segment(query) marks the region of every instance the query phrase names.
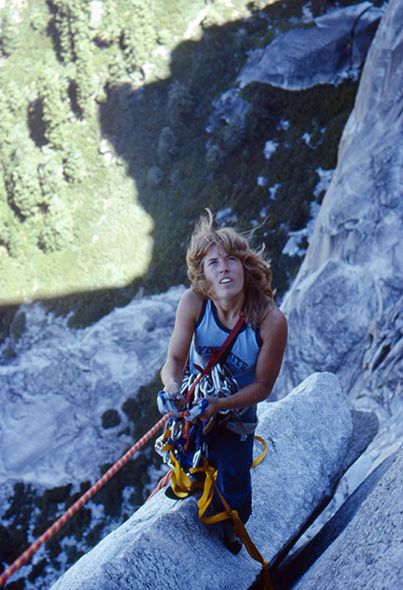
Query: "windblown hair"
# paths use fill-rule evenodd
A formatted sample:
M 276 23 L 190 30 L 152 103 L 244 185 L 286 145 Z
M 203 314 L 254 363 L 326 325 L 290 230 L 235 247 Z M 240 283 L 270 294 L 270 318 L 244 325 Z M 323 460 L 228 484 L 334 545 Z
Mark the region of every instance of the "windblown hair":
M 210 247 L 215 244 L 229 254 L 236 256 L 241 262 L 244 268 L 245 286 L 245 299 L 242 313 L 246 321 L 256 328 L 274 302 L 271 284 L 272 275 L 269 262 L 264 259 L 261 253 L 252 249 L 247 239 L 234 229 L 229 227 L 213 228 L 213 217 L 211 211 L 207 209 L 208 217 L 202 216 L 195 226 L 186 256 L 188 275 L 193 291 L 204 298 L 212 298 L 209 286 L 204 274 L 203 259 Z

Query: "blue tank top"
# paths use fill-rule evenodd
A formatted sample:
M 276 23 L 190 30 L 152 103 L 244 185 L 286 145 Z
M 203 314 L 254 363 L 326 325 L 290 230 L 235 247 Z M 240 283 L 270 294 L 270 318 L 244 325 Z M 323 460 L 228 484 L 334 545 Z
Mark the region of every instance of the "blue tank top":
M 213 351 L 219 349 L 226 339 L 231 330 L 225 327 L 219 320 L 217 311 L 212 301 L 208 299 L 204 301 L 202 310 L 196 326 L 189 354 L 189 367 L 192 372 L 196 364 L 200 367 L 205 367 Z M 245 324 L 238 334 L 225 361 L 241 389 L 255 380 L 257 359 L 261 346 L 260 332 Z M 256 415 L 256 406 L 252 406 L 242 417 L 243 421 L 254 420 Z

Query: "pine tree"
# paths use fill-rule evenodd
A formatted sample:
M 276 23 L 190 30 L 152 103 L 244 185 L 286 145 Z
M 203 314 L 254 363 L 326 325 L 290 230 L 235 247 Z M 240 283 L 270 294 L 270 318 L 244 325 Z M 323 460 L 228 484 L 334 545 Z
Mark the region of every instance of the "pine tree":
M 77 104 L 83 116 L 90 114 L 92 103 L 91 99 L 94 93 L 94 89 L 92 55 L 92 33 L 90 27 L 90 19 L 91 3 L 86 0 L 52 0 L 56 8 L 55 23 L 60 39 L 60 51 L 62 59 L 65 64 L 71 63 L 75 63 L 75 80 L 77 88 Z
M 7 192 L 8 202 L 17 215 L 22 219 L 26 219 L 32 216 L 37 212 L 39 207 L 46 205 L 46 199 L 43 195 L 40 186 L 37 171 L 37 156 L 34 148 L 30 149 L 26 146 L 24 150 L 15 151 L 5 167 L 5 184 Z
M 55 194 L 62 194 L 63 186 L 63 173 L 62 158 L 60 153 L 46 146 L 42 148 L 37 167 L 38 178 L 42 194 L 44 197 L 46 202 L 49 203 Z
M 0 50 L 3 55 L 7 57 L 11 56 L 13 52 L 17 49 L 18 45 L 17 28 L 15 24 L 13 16 L 12 7 L 7 6 L 0 11 Z
M 118 43 L 121 32 L 121 28 L 116 7 L 116 4 L 114 0 L 104 0 L 103 5 L 103 12 L 100 26 L 96 36 L 99 41 L 107 45 Z
M 70 211 L 67 209 L 59 198 L 56 195 L 51 201 L 48 214 L 44 220 L 44 225 L 38 237 L 38 245 L 45 253 L 61 250 L 71 245 L 74 236 L 73 231 L 73 220 Z
M 68 124 L 70 119 L 69 100 L 67 88 L 68 88 L 68 82 L 64 76 L 50 70 L 46 70 L 38 82 L 38 90 L 39 96 L 42 102 L 43 120 L 45 128 L 45 136 L 51 147 L 58 150 L 63 150 L 69 138 L 69 128 Z
M 127 68 L 129 72 L 133 72 L 142 68 L 149 58 L 156 41 L 156 32 L 153 25 L 149 3 L 142 0 L 131 0 L 130 7 L 129 17 L 126 24 L 123 29 L 121 44 L 126 61 Z
M 10 111 L 15 115 L 21 117 L 25 115 L 27 107 L 27 98 L 26 100 L 24 89 L 20 88 L 14 80 L 10 80 L 7 85 L 6 91 L 7 101 Z
M 10 108 L 7 98 L 7 92 L 0 92 L 0 161 L 7 159 L 9 153 L 12 148 L 12 131 L 14 126 L 15 118 Z M 5 87 L 4 82 L 0 76 L 0 85 L 3 90 Z
M 68 182 L 72 184 L 76 184 L 83 180 L 86 170 L 85 163 L 82 155 L 79 150 L 75 149 L 68 149 L 63 160 L 63 173 L 65 178 Z
M 60 46 L 60 56 L 64 64 L 66 64 L 74 60 L 73 41 L 71 28 L 72 22 L 72 15 L 68 0 L 50 0 L 55 10 L 54 17 L 54 23 L 58 34 L 58 38 Z
M 93 103 L 92 98 L 95 91 L 95 86 L 93 78 L 92 56 L 89 41 L 85 39 L 76 42 L 77 57 L 76 62 L 76 68 L 75 81 L 77 85 L 77 103 L 83 117 L 91 115 Z

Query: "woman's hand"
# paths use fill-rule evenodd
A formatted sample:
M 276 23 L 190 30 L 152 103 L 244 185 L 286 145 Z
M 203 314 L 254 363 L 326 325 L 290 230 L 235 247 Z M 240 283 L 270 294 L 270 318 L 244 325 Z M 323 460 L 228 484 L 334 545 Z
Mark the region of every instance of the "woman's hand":
M 225 398 L 219 398 L 221 399 L 210 397 L 211 396 L 206 396 L 207 401 L 209 402 L 207 408 L 204 413 L 199 416 L 199 420 L 206 421 L 216 415 L 216 413 L 223 409 L 221 401 Z

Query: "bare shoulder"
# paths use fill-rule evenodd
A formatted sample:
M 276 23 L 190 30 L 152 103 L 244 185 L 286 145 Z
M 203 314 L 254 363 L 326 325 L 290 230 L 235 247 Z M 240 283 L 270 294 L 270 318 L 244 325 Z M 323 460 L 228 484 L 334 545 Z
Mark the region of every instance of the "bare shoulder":
M 177 312 L 180 316 L 195 320 L 196 321 L 198 319 L 202 309 L 203 303 L 203 298 L 195 293 L 192 289 L 187 289 L 180 299 Z
M 278 306 L 274 304 L 270 308 L 266 314 L 260 326 L 260 331 L 263 339 L 268 338 L 276 337 L 287 340 L 288 326 L 287 319 L 283 313 Z

